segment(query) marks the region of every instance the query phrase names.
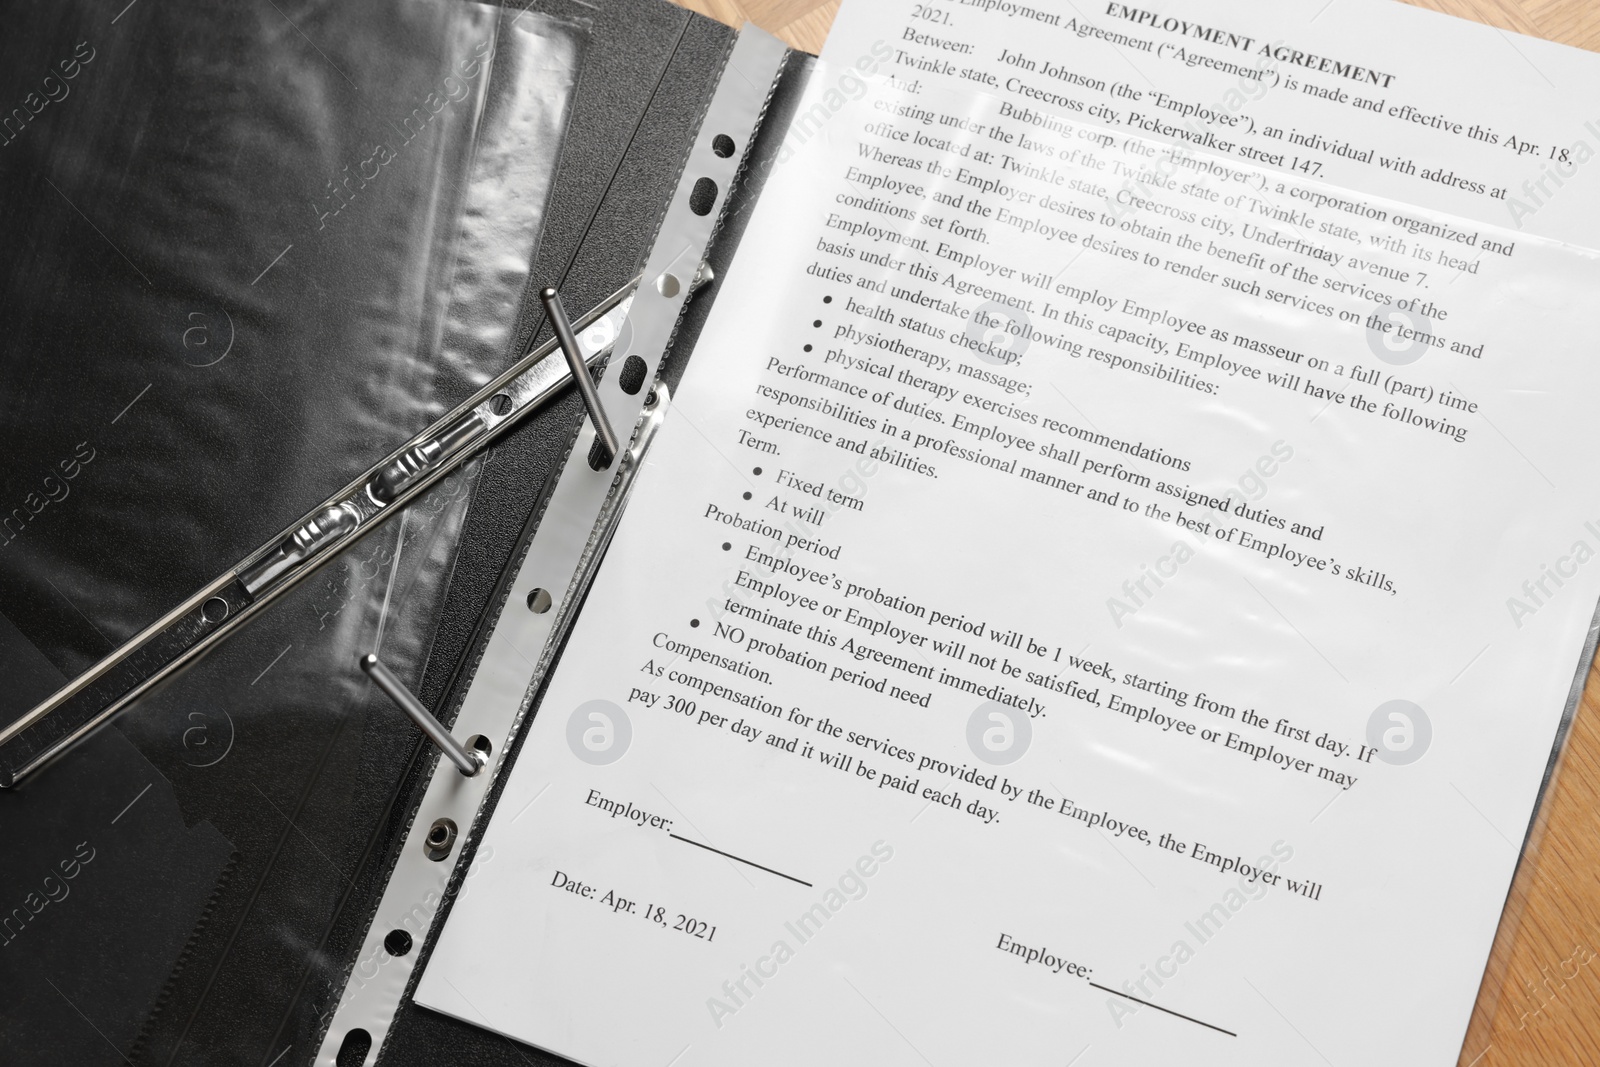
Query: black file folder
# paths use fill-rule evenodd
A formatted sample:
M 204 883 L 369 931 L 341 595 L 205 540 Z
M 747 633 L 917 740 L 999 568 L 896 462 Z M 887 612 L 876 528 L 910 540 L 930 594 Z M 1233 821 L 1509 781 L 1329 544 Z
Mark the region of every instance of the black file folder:
M 0 704 L 1 728 L 550 334 L 536 292 L 553 285 L 576 313 L 626 286 L 652 251 L 717 88 L 726 80 L 736 31 L 657 0 L 552 0 L 524 12 L 442 0 L 362 0 L 336 9 L 261 0 L 232 8 L 138 0 L 133 5 L 29 4 L 12 13 L 0 51 L 0 107 L 21 107 L 0 148 L 0 310 L 8 325 L 0 346 L 0 507 L 21 509 L 0 537 L 0 661 L 11 690 Z M 570 389 L 181 674 L 0 797 L 0 821 L 14 845 L 0 876 L 0 1061 L 48 1064 L 311 1064 L 330 1042 L 338 1064 L 552 1063 L 553 1057 L 400 1000 L 379 1048 L 343 1038 L 337 1008 L 437 758 L 356 669 L 351 642 L 378 643 L 427 705 L 449 722 L 504 598 L 507 573 L 538 530 L 584 414 Z M 737 144 L 738 177 L 716 202 L 709 277 L 725 269 L 808 66 L 791 54 L 772 84 L 748 85 L 765 118 Z M 659 367 L 664 396 L 675 385 L 717 289 L 713 280 L 685 303 Z M 522 241 L 522 270 L 480 278 L 462 264 L 505 264 Z M 458 880 L 473 858 L 466 834 L 452 858 Z M 426 961 L 426 936 L 403 954 Z

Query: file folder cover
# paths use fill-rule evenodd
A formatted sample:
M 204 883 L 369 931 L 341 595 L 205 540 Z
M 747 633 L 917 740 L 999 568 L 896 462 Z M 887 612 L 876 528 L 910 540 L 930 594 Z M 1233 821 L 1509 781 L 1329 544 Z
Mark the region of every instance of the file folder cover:
M 539 13 L 397 0 L 319 13 L 262 4 L 226 15 L 158 4 L 122 11 L 40 5 L 17 15 L 5 46 L 19 101 L 30 69 L 68 61 L 74 98 L 51 102 L 0 152 L 8 245 L 37 251 L 5 276 L 15 386 L 6 388 L 7 499 L 32 500 L 31 476 L 49 477 L 25 530 L 6 528 L 5 663 L 38 682 L 12 692 L 14 715 L 286 520 L 544 336 L 536 289 L 555 284 L 573 309 L 591 307 L 637 270 L 729 49 L 733 31 L 657 2 L 540 4 Z M 307 1063 L 335 1002 L 425 765 L 415 732 L 363 684 L 347 649 L 379 647 L 431 708 L 451 691 L 502 573 L 527 535 L 580 416 L 570 396 L 410 509 L 403 521 L 87 743 L 76 774 L 65 760 L 53 792 L 45 776 L 0 799 L 22 817 L 29 796 L 72 795 L 74 812 L 124 839 L 139 870 L 76 858 L 73 847 L 100 839 L 74 825 L 27 847 L 3 885 L 26 902 L 30 864 L 77 863 L 73 897 L 38 913 L 28 931 L 40 946 L 54 917 L 105 948 L 98 961 L 30 966 L 8 926 L 7 984 L 24 990 L 2 1028 L 22 1059 L 60 1051 L 78 1063 Z M 274 112 L 281 124 L 320 114 L 294 94 L 319 93 L 346 106 L 347 127 L 289 153 L 261 141 L 251 95 L 276 72 L 293 72 Z M 431 1047 L 468 1041 L 522 1061 L 502 1040 L 418 1011 L 407 1015 L 387 1062 L 437 1062 Z M 121 212 L 116 197 L 63 181 L 62 137 L 112 145 L 128 160 Z M 136 379 L 143 368 L 224 381 L 211 413 Z M 158 423 L 139 476 L 92 477 L 130 461 L 107 445 L 143 416 Z M 292 387 L 270 326 L 298 329 L 309 375 Z M 390 355 L 373 370 L 353 364 L 340 334 L 361 329 Z M 335 259 L 302 267 L 292 226 L 328 237 Z M 433 219 L 415 238 L 453 253 L 398 260 L 405 224 Z M 195 250 L 223 244 L 249 218 L 260 236 L 208 264 Z M 350 308 L 388 307 L 413 317 L 404 338 Z M 72 572 L 38 566 L 42 553 L 78 545 L 83 563 Z M 173 840 L 172 811 L 193 829 L 175 860 L 156 843 Z M 238 111 L 218 107 L 215 85 L 231 63 Z M 438 380 L 399 392 L 394 367 Z M 69 345 L 51 338 L 43 308 L 72 330 Z M 170 875 L 157 900 L 143 877 L 164 863 Z M 60 355 L 108 350 L 122 357 L 63 364 Z M 104 1021 L 107 1034 L 81 1041 L 84 1015 Z M 422 195 L 449 197 L 449 209 L 417 210 Z M 247 476 L 219 462 L 242 459 L 267 466 Z M 131 912 L 152 936 L 142 941 L 124 928 Z M 29 576 L 72 574 L 54 590 Z M 173 204 L 212 204 L 180 220 Z M 374 240 L 378 258 L 361 259 L 360 240 Z M 494 270 L 464 275 L 473 255 Z

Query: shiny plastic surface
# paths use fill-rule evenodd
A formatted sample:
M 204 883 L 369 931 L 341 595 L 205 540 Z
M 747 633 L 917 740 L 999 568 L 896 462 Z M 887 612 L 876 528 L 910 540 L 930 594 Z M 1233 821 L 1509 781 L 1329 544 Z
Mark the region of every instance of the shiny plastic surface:
M 1093 1045 L 1095 1062 L 1253 1064 L 1452 1061 L 1562 716 L 1600 586 L 1589 572 L 1526 621 L 1504 599 L 1550 549 L 1584 536 L 1597 501 L 1576 431 L 1597 378 L 1581 299 L 1600 277 L 1595 253 L 1438 211 L 967 95 L 867 93 L 855 69 L 819 66 L 787 162 L 776 168 L 644 474 L 483 838 L 469 896 L 454 906 L 417 993 L 421 1004 L 588 1064 L 902 1062 L 921 1049 L 958 1063 L 1040 1063 Z
M 11 14 L 0 49 L 0 92 L 29 112 L 0 145 L 0 240 L 9 251 L 0 275 L 0 436 L 10 460 L 0 472 L 0 659 L 19 680 L 0 700 L 7 720 L 135 632 L 505 367 L 580 62 L 582 27 L 485 5 L 388 0 L 335 5 L 265 2 L 224 9 L 205 4 L 35 5 Z M 90 774 L 74 754 L 0 802 L 0 823 L 24 816 L 28 796 L 67 792 L 66 854 L 90 821 L 153 863 L 170 830 L 107 820 L 132 797 L 98 791 L 146 780 L 213 842 L 185 889 L 194 906 L 161 910 L 120 867 L 84 865 L 75 896 L 39 917 L 0 963 L 6 988 L 27 990 L 0 1010 L 0 1059 L 73 1062 L 294 1063 L 308 1057 L 322 999 L 342 966 L 320 951 L 343 906 L 361 906 L 350 875 L 376 838 L 417 733 L 355 669 L 358 654 L 375 649 L 413 687 L 427 652 L 477 474 L 475 464 L 448 479 L 209 658 L 111 726 L 138 749 L 97 737 L 88 747 L 126 772 Z M 92 931 L 110 948 L 92 965 L 51 951 L 50 923 L 90 922 L 94 900 L 120 900 L 123 914 L 166 923 L 172 933 L 153 951 L 119 924 Z M 84 1018 L 101 1020 L 103 1033 L 80 1048 Z M 121 980 L 95 984 L 87 972 L 111 969 Z

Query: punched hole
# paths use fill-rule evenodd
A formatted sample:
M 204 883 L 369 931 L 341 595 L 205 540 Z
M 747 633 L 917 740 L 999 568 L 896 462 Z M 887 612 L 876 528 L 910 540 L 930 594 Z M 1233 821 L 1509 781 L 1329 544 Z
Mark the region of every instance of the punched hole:
M 217 624 L 227 618 L 230 610 L 227 601 L 220 597 L 211 597 L 202 604 L 202 617 L 208 623 Z
M 475 750 L 480 753 L 486 758 L 492 753 L 492 744 L 486 736 L 477 733 L 468 739 L 467 746 Z
M 413 940 L 410 934 L 402 929 L 394 929 L 387 934 L 383 942 L 384 949 L 391 957 L 402 957 L 408 954 L 413 946 Z
M 631 355 L 625 360 L 618 377 L 618 385 L 626 395 L 636 395 L 644 383 L 648 367 L 647 363 L 637 355 Z
M 736 145 L 732 138 L 725 134 L 718 134 L 713 138 L 712 147 L 714 154 L 721 158 L 729 158 L 736 149 Z
M 372 1037 L 366 1029 L 356 1028 L 347 1033 L 336 1056 L 336 1067 L 361 1067 L 372 1046 Z
M 549 610 L 553 603 L 551 595 L 544 588 L 535 588 L 527 595 L 527 607 L 536 614 L 541 614 Z
M 689 202 L 690 210 L 697 215 L 703 216 L 708 214 L 714 205 L 719 191 L 716 182 L 708 177 L 701 177 L 696 182 L 691 191 Z
M 505 393 L 497 393 L 489 400 L 489 407 L 492 413 L 497 416 L 503 416 L 510 412 L 513 405 L 512 397 Z
M 592 444 L 587 457 L 588 464 L 595 472 L 604 471 L 610 467 L 615 457 L 609 455 L 604 443 L 597 437 Z

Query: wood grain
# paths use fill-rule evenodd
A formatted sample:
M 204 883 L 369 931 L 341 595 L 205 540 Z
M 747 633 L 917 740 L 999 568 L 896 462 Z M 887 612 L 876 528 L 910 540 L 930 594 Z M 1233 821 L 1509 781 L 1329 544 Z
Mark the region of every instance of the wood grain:
M 1461 1067 L 1600 1067 L 1600 825 L 1595 818 L 1600 802 L 1600 673 L 1591 667 L 1583 700 L 1560 770 L 1542 810 L 1534 841 L 1519 870 L 1460 1060 Z M 1413 0 L 1418 6 L 1571 45 L 1600 51 L 1600 5 L 1587 0 Z M 748 20 L 804 51 L 819 52 L 840 0 L 677 0 L 684 6 L 736 26 Z M 1392 961 L 1392 965 L 1411 967 L 1419 984 L 1430 981 L 1431 961 Z

